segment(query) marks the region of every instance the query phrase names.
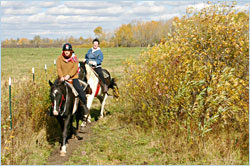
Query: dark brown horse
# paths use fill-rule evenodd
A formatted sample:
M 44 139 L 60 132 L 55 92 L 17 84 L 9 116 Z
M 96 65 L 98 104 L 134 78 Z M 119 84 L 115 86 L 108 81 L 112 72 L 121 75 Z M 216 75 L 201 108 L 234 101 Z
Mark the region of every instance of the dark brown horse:
M 76 99 L 73 93 L 71 88 L 66 83 L 62 82 L 57 79 L 53 84 L 50 80 L 49 83 L 51 87 L 50 95 L 52 103 L 52 109 L 58 111 L 59 115 L 57 116 L 56 116 L 62 130 L 62 138 L 63 138 L 61 146 L 61 156 L 65 156 L 66 154 L 66 145 L 68 138 L 72 135 L 70 134 L 75 134 L 78 139 L 82 139 L 77 135 L 77 132 L 74 132 L 72 123 L 73 121 L 73 112 L 74 103 Z M 83 120 L 84 116 L 88 114 L 88 110 L 86 106 L 81 102 L 79 102 L 78 107 L 75 113 L 76 114 L 77 130 L 78 132 L 79 126 L 79 120 Z M 89 85 L 85 89 L 86 94 L 92 93 L 90 88 Z

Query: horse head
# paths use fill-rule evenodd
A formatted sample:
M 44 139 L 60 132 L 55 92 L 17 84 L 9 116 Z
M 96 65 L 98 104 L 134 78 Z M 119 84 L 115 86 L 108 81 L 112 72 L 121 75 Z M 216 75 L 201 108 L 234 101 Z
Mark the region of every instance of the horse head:
M 62 81 L 56 80 L 54 83 L 54 85 L 49 79 L 50 88 L 51 86 L 50 95 L 51 101 L 52 103 L 53 111 L 57 111 L 60 115 L 61 114 L 64 108 L 64 104 L 66 100 L 66 88 Z

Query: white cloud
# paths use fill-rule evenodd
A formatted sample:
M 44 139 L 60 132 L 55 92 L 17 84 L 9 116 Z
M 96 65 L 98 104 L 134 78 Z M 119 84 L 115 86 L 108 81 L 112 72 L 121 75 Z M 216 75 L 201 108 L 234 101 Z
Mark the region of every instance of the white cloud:
M 249 3 L 247 3 L 243 5 L 238 5 L 234 8 L 237 10 L 242 11 L 249 11 Z
M 23 8 L 27 7 L 27 3 L 22 1 L 1 1 L 1 8 L 15 8 L 13 9 Z
M 3 16 L 5 17 L 1 17 L 1 22 L 4 23 L 13 24 L 11 25 L 12 27 L 14 23 L 15 24 L 21 23 L 24 22 L 25 19 L 26 21 L 25 17 L 21 16 Z
M 33 2 L 33 5 L 36 5 L 43 8 L 48 8 L 53 7 L 59 4 L 59 2 L 57 1 L 52 2 L 54 1 L 50 2 L 52 1 L 43 1 L 41 2 Z
M 1 19 L 2 25 L 2 39 L 13 37 L 13 38 L 24 37 L 33 38 L 34 35 L 41 35 L 41 37 L 52 37 L 56 38 L 61 37 L 65 37 L 65 35 L 69 35 L 77 36 L 81 35 L 88 37 L 93 34 L 93 29 L 98 26 L 102 26 L 104 30 L 112 31 L 117 28 L 122 24 L 127 24 L 134 20 L 144 21 L 159 20 L 167 20 L 176 16 L 180 17 L 185 14 L 187 7 L 193 7 L 199 10 L 206 6 L 207 4 L 206 0 L 196 1 L 133 1 L 61 1 L 57 0 L 47 1 L 27 1 L 1 1 L 1 11 L 2 15 Z M 246 2 L 237 4 L 235 9 L 242 10 L 246 10 L 249 8 L 247 0 Z
M 134 4 L 131 8 L 128 9 L 128 14 L 132 14 L 137 15 L 137 14 L 142 15 L 148 16 L 148 15 L 152 14 L 156 13 L 154 14 L 159 14 L 165 11 L 166 8 L 160 4 L 158 5 L 160 6 L 156 5 L 156 3 L 152 1 L 145 1 L 143 2 L 138 2 L 138 4 Z
M 37 13 L 42 10 L 39 8 L 34 7 L 30 7 L 30 8 L 19 9 L 15 9 L 11 8 L 2 9 L 2 14 L 5 15 L 28 15 Z
M 172 18 L 178 16 L 176 17 L 181 17 L 181 14 L 179 13 L 174 13 L 170 14 L 166 14 L 158 16 L 155 16 L 150 19 L 158 21 L 161 20 L 168 20 Z
M 112 2 L 98 1 L 69 1 L 64 3 L 65 5 L 65 6 L 73 8 L 89 9 L 93 10 L 94 9 L 105 8 L 109 7 L 114 5 L 113 4 Z
M 50 23 L 55 21 L 55 17 L 50 15 L 47 15 L 47 14 L 43 12 L 44 13 L 40 13 L 33 15 L 29 16 L 27 19 L 27 21 L 33 24 L 34 23 L 39 23 L 37 24 L 42 23 L 40 24 L 46 23 Z
M 179 6 L 188 5 L 192 2 L 188 1 L 161 1 L 163 2 L 158 2 L 163 5 L 174 6 Z
M 100 9 L 96 10 L 83 8 L 83 9 L 69 7 L 64 4 L 65 5 L 62 5 L 48 9 L 47 12 L 48 14 L 55 15 L 101 15 L 115 15 L 120 14 L 124 12 L 124 9 L 120 6 L 113 6 L 102 9 Z

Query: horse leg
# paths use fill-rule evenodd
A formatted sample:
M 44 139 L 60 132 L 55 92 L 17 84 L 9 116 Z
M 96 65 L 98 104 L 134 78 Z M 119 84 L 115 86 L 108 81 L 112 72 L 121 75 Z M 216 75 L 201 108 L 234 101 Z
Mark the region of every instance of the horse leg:
M 104 110 L 105 102 L 107 98 L 107 93 L 105 93 L 104 96 L 103 100 L 101 102 L 102 105 L 101 106 L 100 119 L 103 118 Z
M 88 113 L 87 117 L 88 119 L 87 118 L 88 123 L 91 123 L 91 119 L 90 110 L 92 104 L 95 96 L 93 95 L 95 94 L 91 95 L 88 97 L 87 104 Z
M 77 112 L 76 113 L 76 128 L 75 135 L 75 139 L 80 140 L 84 138 L 78 135 L 79 131 L 79 125 L 80 127 L 79 122 L 81 118 L 82 120 L 83 115 L 80 114 L 82 113 L 78 111 L 82 111 L 80 107 L 79 105 Z
M 64 126 L 63 118 L 59 116 L 57 116 L 57 119 L 59 123 L 61 128 L 61 132 L 63 132 Z M 60 143 L 62 147 L 62 139 L 60 139 Z
M 73 121 L 74 119 L 72 115 L 72 118 L 70 120 L 70 124 L 69 128 L 70 126 L 69 132 L 70 130 L 70 133 L 68 137 L 71 138 L 69 137 L 73 138 L 77 135 L 76 130 L 73 126 Z
M 88 123 L 91 123 L 91 121 L 90 108 L 94 99 L 94 94 L 87 96 L 87 104 L 88 114 L 83 116 L 86 118 L 87 118 L 87 120 L 82 122 L 81 127 L 86 127 L 88 121 Z
M 63 137 L 63 142 L 62 147 L 60 152 L 60 156 L 65 156 L 66 154 L 66 149 L 67 135 L 68 130 L 71 118 L 71 115 L 68 115 L 65 120 L 64 123 L 64 127 L 62 135 Z

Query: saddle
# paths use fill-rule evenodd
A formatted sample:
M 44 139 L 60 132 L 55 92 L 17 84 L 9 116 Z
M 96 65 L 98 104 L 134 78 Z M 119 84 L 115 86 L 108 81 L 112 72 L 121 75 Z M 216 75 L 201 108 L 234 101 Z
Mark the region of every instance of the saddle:
M 71 89 L 75 97 L 74 105 L 72 114 L 74 114 L 76 112 L 78 104 L 79 104 L 79 99 L 78 95 L 79 95 L 77 91 L 76 90 L 73 85 L 73 81 L 71 80 L 67 81 L 65 81 L 65 85 L 66 83 Z M 84 89 L 83 87 L 84 92 L 87 87 L 89 85 L 85 82 L 79 79 L 80 86 L 81 85 L 83 85 Z

